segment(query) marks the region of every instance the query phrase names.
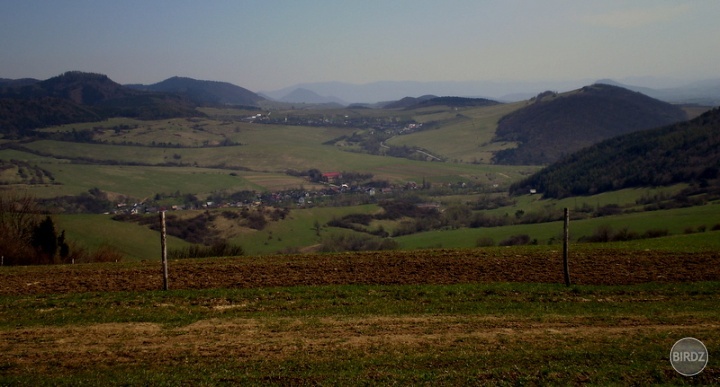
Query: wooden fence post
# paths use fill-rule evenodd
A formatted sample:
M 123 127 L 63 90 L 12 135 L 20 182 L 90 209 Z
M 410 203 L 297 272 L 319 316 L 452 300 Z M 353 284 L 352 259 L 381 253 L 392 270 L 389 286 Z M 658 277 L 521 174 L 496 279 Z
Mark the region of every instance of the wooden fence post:
M 161 233 L 161 246 L 162 262 L 163 284 L 163 290 L 168 290 L 168 272 L 167 255 L 166 232 L 166 228 L 165 211 L 160 211 Z
M 569 246 L 569 209 L 564 207 L 564 224 L 563 247 L 563 262 L 564 278 L 566 286 L 570 286 L 571 283 L 570 278 L 568 257 L 569 251 L 568 244 Z

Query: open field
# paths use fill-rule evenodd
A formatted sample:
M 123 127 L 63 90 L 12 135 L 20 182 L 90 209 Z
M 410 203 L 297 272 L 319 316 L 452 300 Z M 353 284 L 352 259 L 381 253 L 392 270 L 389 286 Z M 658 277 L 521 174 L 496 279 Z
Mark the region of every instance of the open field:
M 394 145 L 400 145 L 417 146 L 428 150 L 449 160 L 464 162 L 476 162 L 489 165 L 494 151 L 515 147 L 513 143 L 492 143 L 498 120 L 507 114 L 523 106 L 524 102 L 508 104 L 477 108 L 464 108 L 432 115 L 420 116 L 413 117 L 420 122 L 438 120 L 442 122 L 442 130 L 428 130 L 401 136 L 395 137 L 387 143 Z
M 564 287 L 558 251 L 545 247 L 296 256 L 258 257 L 170 261 L 170 292 L 157 291 L 161 284 L 158 262 L 1 268 L 0 277 L 0 385 L 125 384 L 263 384 L 286 385 L 311 384 L 480 384 L 503 385 L 530 384 L 711 384 L 720 382 L 720 362 L 713 354 L 720 343 L 717 302 L 720 286 L 720 256 L 715 253 L 628 252 L 614 249 L 582 249 L 573 254 L 570 271 L 576 285 Z M 673 371 L 667 357 L 673 342 L 690 335 L 703 341 L 710 351 L 710 362 L 702 374 L 686 379 Z

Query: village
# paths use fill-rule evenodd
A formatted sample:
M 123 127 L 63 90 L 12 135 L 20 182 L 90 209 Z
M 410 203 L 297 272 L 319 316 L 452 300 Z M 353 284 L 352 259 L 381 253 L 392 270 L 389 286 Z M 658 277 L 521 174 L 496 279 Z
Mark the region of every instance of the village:
M 354 184 L 340 172 L 325 172 L 317 181 L 307 180 L 313 183 L 322 185 L 321 189 L 312 190 L 300 188 L 269 192 L 243 191 L 227 194 L 220 192 L 213 193 L 203 200 L 194 195 L 177 193 L 171 194 L 157 194 L 152 198 L 145 200 L 134 202 L 125 201 L 115 204 L 113 210 L 105 213 L 116 215 L 129 214 L 134 215 L 158 213 L 164 211 L 203 210 L 229 208 L 255 208 L 265 206 L 283 208 L 307 208 L 319 206 L 331 207 L 336 206 L 358 205 L 376 203 L 380 200 L 418 190 L 440 189 L 465 190 L 475 188 L 464 182 L 460 182 L 435 186 L 425 181 L 418 183 L 414 181 L 410 181 L 404 184 L 390 184 L 385 181 L 367 181 L 360 184 Z

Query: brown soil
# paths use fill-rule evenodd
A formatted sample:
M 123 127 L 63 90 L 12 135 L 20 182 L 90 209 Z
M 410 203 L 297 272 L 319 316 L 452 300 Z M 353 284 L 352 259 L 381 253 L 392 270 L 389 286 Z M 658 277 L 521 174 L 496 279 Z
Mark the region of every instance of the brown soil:
M 198 260 L 178 260 L 169 262 L 169 285 L 170 289 L 246 288 L 280 286 L 350 284 L 441 284 L 491 282 L 563 283 L 562 255 L 560 251 L 540 250 L 531 252 L 509 248 L 484 250 L 433 250 L 263 257 L 248 257 Z M 672 253 L 653 251 L 629 251 L 594 249 L 571 253 L 570 262 L 571 279 L 574 284 L 586 285 L 591 284 L 614 285 L 654 282 L 720 281 L 720 254 L 711 252 L 695 253 Z M 133 291 L 156 290 L 162 287 L 161 266 L 159 262 L 143 262 L 134 264 L 72 265 L 42 267 L 6 268 L 0 271 L 0 294 L 5 295 L 116 291 Z

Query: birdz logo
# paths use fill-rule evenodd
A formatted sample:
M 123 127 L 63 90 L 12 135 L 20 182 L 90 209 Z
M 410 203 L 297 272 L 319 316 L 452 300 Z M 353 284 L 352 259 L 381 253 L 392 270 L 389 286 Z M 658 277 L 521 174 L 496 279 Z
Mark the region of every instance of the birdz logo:
M 684 376 L 693 376 L 701 373 L 704 369 L 708 362 L 708 351 L 704 344 L 698 339 L 687 337 L 676 342 L 673 346 L 670 352 L 670 363 L 677 372 Z

